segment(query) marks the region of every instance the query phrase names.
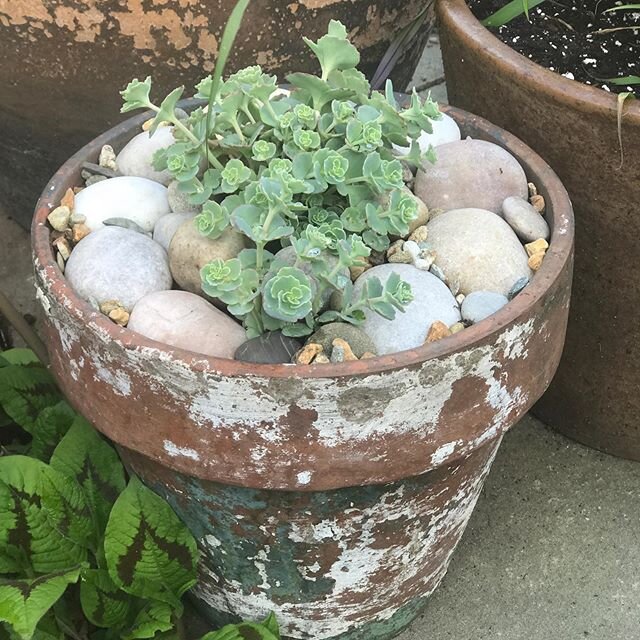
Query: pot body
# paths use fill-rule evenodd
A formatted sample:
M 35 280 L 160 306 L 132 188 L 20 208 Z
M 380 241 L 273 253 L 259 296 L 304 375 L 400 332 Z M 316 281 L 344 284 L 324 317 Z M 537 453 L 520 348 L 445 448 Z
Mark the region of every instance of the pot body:
M 131 79 L 152 75 L 155 81 L 154 98 L 161 98 L 177 86 L 184 85 L 188 96 L 197 82 L 210 73 L 216 59 L 222 31 L 236 0 L 169 0 L 146 2 L 137 0 L 0 0 L 0 120 L 0 206 L 28 228 L 35 202 L 50 176 L 73 152 L 119 119 L 120 92 Z M 290 71 L 316 71 L 316 65 L 302 39 L 303 35 L 315 40 L 325 33 L 330 19 L 342 20 L 362 54 L 361 70 L 371 75 L 395 34 L 412 22 L 425 5 L 424 0 L 263 0 L 250 4 L 229 61 L 229 72 L 255 63 L 282 77 Z M 402 90 L 410 80 L 433 22 L 433 0 L 428 0 L 428 17 L 396 67 L 395 83 Z
M 622 166 L 618 133 L 616 96 L 567 79 L 536 65 L 503 44 L 478 22 L 462 0 L 439 0 L 440 35 L 450 103 L 489 118 L 519 137 L 541 155 L 559 175 L 570 194 L 576 213 L 576 265 L 571 313 L 564 355 L 552 385 L 534 409 L 536 415 L 559 431 L 580 442 L 615 455 L 640 460 L 640 395 L 636 392 L 640 381 L 640 329 L 633 311 L 640 308 L 640 253 L 636 240 L 640 235 L 640 104 L 628 100 L 622 120 L 622 138 L 625 152 Z
M 50 183 L 40 201 L 32 229 L 38 296 L 46 312 L 45 335 L 55 376 L 72 404 L 120 447 L 132 470 L 168 498 L 196 534 L 202 551 L 201 582 L 195 596 L 214 621 L 232 615 L 254 617 L 272 608 L 279 614 L 284 634 L 291 638 L 365 640 L 390 638 L 409 622 L 446 572 L 448 559 L 462 533 L 503 433 L 539 398 L 551 380 L 561 355 L 568 311 L 572 267 L 573 217 L 567 194 L 550 168 L 517 139 L 473 116 L 450 109 L 466 134 L 496 142 L 512 151 L 548 201 L 552 240 L 547 257 L 527 289 L 492 317 L 449 338 L 412 350 L 368 360 L 322 365 L 260 365 L 208 357 L 167 347 L 116 325 L 84 303 L 67 285 L 52 255 L 46 217 L 70 185 L 77 184 L 81 163 L 94 157 L 105 142 L 119 148 L 134 135 L 146 116 L 137 117 L 96 139 L 67 162 Z
M 452 554 L 465 529 L 501 440 L 499 436 L 464 458 L 417 477 L 385 485 L 360 486 L 329 491 L 302 492 L 257 490 L 202 480 L 176 472 L 144 456 L 121 448 L 120 452 L 129 469 L 170 503 L 198 540 L 201 557 L 198 585 L 190 592 L 195 604 L 214 628 L 243 619 L 261 620 L 274 610 L 287 638 L 358 640 L 386 640 L 395 636 L 414 619 L 444 576 Z

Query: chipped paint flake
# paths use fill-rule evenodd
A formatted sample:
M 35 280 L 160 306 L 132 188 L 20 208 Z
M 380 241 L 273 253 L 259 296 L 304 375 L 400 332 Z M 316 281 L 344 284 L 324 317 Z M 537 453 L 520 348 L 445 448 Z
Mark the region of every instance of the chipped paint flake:
M 200 457 L 198 453 L 194 450 L 186 447 L 181 447 L 172 442 L 168 440 L 164 440 L 163 446 L 165 451 L 172 457 L 180 456 L 188 458 L 195 461 L 199 461 Z

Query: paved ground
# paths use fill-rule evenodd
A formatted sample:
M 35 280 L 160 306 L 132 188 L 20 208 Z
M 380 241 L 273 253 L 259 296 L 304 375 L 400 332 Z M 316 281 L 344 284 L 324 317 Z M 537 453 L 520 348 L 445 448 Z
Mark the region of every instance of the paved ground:
M 616 459 L 585 448 L 551 432 L 533 418 L 527 417 L 506 436 L 463 540 L 452 561 L 448 574 L 423 615 L 397 640 L 640 640 L 640 464 Z M 34 298 L 28 234 L 0 211 L 0 288 L 9 295 L 22 313 L 38 314 Z M 424 92 L 431 90 L 434 99 L 447 101 L 436 37 L 432 39 L 414 79 L 415 87 Z

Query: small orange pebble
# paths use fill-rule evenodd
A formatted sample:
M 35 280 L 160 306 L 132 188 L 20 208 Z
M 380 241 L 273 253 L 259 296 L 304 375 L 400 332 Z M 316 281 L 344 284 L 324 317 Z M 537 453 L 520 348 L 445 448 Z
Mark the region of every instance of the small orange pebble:
M 532 256 L 538 253 L 545 253 L 549 246 L 548 242 L 542 238 L 540 238 L 532 242 L 524 245 L 528 255 Z
M 353 352 L 348 342 L 341 338 L 335 338 L 332 342 L 332 347 L 342 347 L 344 354 L 344 361 L 352 361 L 358 359 Z
M 129 320 L 130 315 L 124 308 L 118 307 L 109 312 L 108 317 L 117 324 L 122 327 L 126 326 Z
M 539 252 L 530 256 L 528 260 L 528 265 L 531 270 L 535 272 L 539 269 L 542 264 L 545 254 L 544 252 Z
M 91 230 L 89 228 L 85 223 L 79 223 L 72 226 L 72 242 L 77 243 L 89 234 Z
M 452 333 L 448 326 L 441 321 L 435 321 L 431 326 L 428 332 L 425 342 L 428 343 L 434 342 L 446 337 L 450 336 Z
M 546 205 L 544 197 L 541 195 L 537 194 L 530 197 L 530 203 L 538 212 L 542 214 L 545 210 Z
M 322 345 L 315 343 L 310 343 L 306 345 L 296 354 L 295 359 L 296 364 L 311 364 L 318 355 L 322 353 L 323 349 Z
M 61 205 L 68 207 L 70 211 L 73 211 L 75 196 L 73 189 L 69 188 L 61 200 Z

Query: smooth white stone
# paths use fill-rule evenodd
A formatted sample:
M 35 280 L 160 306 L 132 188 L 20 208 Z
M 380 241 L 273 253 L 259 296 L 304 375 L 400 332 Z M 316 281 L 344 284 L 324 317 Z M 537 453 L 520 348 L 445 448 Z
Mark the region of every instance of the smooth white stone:
M 494 314 L 508 303 L 508 298 L 501 294 L 490 291 L 475 291 L 466 296 L 463 301 L 461 307 L 461 312 L 463 320 L 475 324 Z
M 169 290 L 151 293 L 141 298 L 135 306 L 129 319 L 128 328 L 151 339 L 179 348 L 207 355 L 232 359 L 238 347 L 247 340 L 245 331 L 240 324 L 199 296 L 186 291 Z
M 414 299 L 405 309 L 404 313 L 398 311 L 393 320 L 388 320 L 373 311 L 366 311 L 366 321 L 360 326 L 374 342 L 378 354 L 382 355 L 419 347 L 424 343 L 431 325 L 436 321 L 441 321 L 450 326 L 460 320 L 461 316 L 455 299 L 446 285 L 431 273 L 416 268 L 412 265 L 393 263 L 376 266 L 364 272 L 354 283 L 354 299 L 357 299 L 366 281 L 372 277 L 378 277 L 383 285 L 391 274 L 395 272 L 412 287 Z
M 474 291 L 493 291 L 506 296 L 516 281 L 524 277 L 529 278 L 533 275 L 528 265 L 528 257 L 524 248 L 511 228 L 499 215 L 483 209 L 466 208 L 448 211 L 439 215 L 428 223 L 428 233 L 429 243 L 436 255 L 435 264 L 443 273 L 448 283 L 458 283 L 460 293 L 467 295 Z
M 119 172 L 124 176 L 143 177 L 160 183 L 166 186 L 171 182 L 172 176 L 168 170 L 158 171 L 153 167 L 153 158 L 156 151 L 170 147 L 175 141 L 173 134 L 173 127 L 160 126 L 151 137 L 148 131 L 142 132 L 133 137 L 125 146 L 116 157 L 116 165 Z
M 147 236 L 121 227 L 109 226 L 94 231 L 81 240 L 72 251 L 66 266 L 65 275 L 70 285 L 79 296 L 98 309 L 101 303 L 112 300 L 119 302 L 129 312 L 139 299 L 151 292 L 170 289 L 172 285 L 172 277 L 169 269 L 167 253 L 160 245 Z
M 153 239 L 161 245 L 168 252 L 169 246 L 177 230 L 184 222 L 193 218 L 197 214 L 177 213 L 171 213 L 161 217 L 156 224 L 153 231 Z
M 85 224 L 93 231 L 103 227 L 103 220 L 111 218 L 125 218 L 137 223 L 145 232 L 152 232 L 158 219 L 170 212 L 167 196 L 167 188 L 157 182 L 144 178 L 123 176 L 105 180 L 95 183 L 79 192 L 75 197 L 74 208 L 74 215 L 82 214 L 86 217 Z
M 427 152 L 430 146 L 436 147 L 440 145 L 461 140 L 461 131 L 454 119 L 448 115 L 442 112 L 442 119 L 432 121 L 432 134 L 425 131 L 421 133 L 417 141 L 422 152 Z M 404 147 L 399 145 L 393 144 L 393 148 L 400 153 L 409 153 L 410 146 Z

